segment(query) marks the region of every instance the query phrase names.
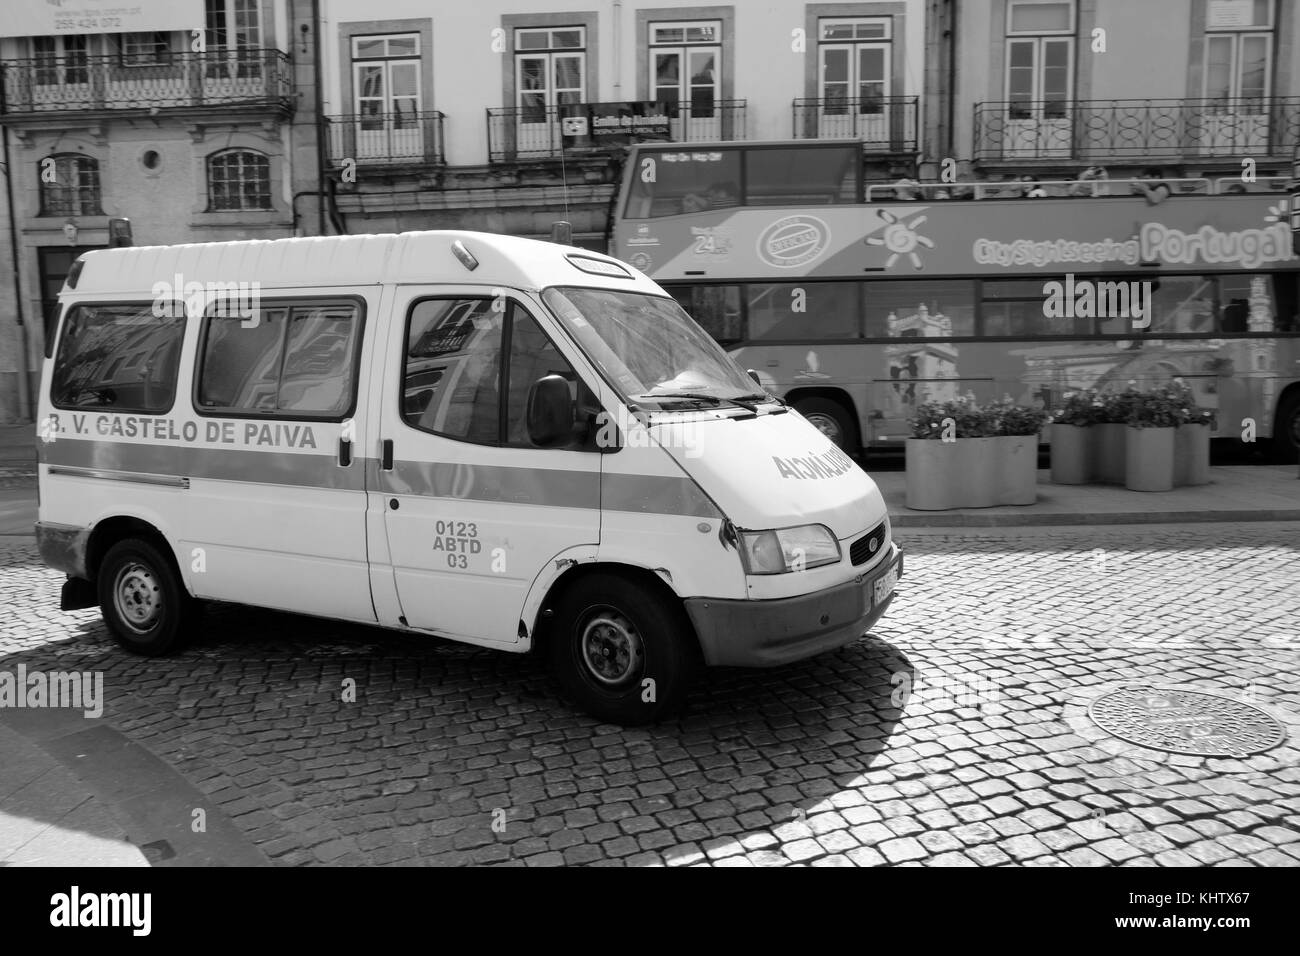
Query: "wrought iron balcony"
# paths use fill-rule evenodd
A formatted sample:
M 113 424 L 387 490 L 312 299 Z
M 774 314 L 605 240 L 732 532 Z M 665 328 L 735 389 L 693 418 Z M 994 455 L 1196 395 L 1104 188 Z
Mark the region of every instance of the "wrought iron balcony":
M 573 106 L 487 109 L 490 163 L 558 157 L 565 146 L 564 117 L 587 116 L 587 103 Z M 665 104 L 664 113 L 669 119 L 669 130 L 665 142 L 709 142 L 744 140 L 746 124 L 746 99 L 716 100 L 711 105 Z M 600 148 L 595 142 L 588 140 L 590 147 Z M 585 145 L 581 137 L 577 144 Z
M 918 151 L 917 121 L 919 97 L 892 96 L 888 97 L 846 97 L 798 98 L 793 101 L 793 137 L 797 139 L 845 139 L 862 141 L 864 152 L 888 154 L 906 154 Z
M 199 53 L 164 53 L 150 63 L 131 63 L 116 55 L 46 58 L 8 61 L 2 65 L 5 116 L 39 115 L 54 112 L 252 106 L 288 110 L 292 108 L 292 74 L 288 55 L 275 49 L 242 49 Z
M 326 117 L 328 128 L 328 153 L 331 165 L 340 166 L 350 159 L 361 166 L 440 166 L 445 164 L 443 129 L 444 113 L 437 111 L 410 111 L 404 112 L 353 114 Z
M 1082 101 L 989 102 L 975 105 L 973 156 L 977 162 L 1011 162 L 1036 159 L 1098 164 L 1212 160 L 1250 157 L 1289 161 L 1291 148 L 1300 133 L 1300 97 L 1269 97 L 1233 99 L 1186 99 Z

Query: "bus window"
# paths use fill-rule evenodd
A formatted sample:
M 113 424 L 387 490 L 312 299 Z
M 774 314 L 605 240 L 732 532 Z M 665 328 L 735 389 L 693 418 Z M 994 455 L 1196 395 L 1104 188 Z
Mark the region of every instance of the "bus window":
M 1093 317 L 1051 316 L 1047 314 L 1045 284 L 1052 280 L 1035 278 L 1020 280 L 993 280 L 983 282 L 981 309 L 983 325 L 982 333 L 987 336 L 1035 337 L 1040 336 L 1091 336 L 1095 330 Z
M 668 290 L 687 313 L 717 341 L 723 345 L 741 341 L 744 337 L 740 300 L 740 287 L 736 285 L 711 286 L 686 286 L 672 287 Z
M 636 155 L 629 195 L 623 215 L 629 219 L 647 219 L 707 211 L 707 209 L 739 204 L 740 152 L 735 149 L 685 151 L 672 150 L 641 150 Z
M 853 203 L 858 201 L 858 172 L 860 147 L 853 144 L 840 147 L 753 148 L 745 152 L 746 205 L 793 205 Z
M 975 283 L 971 280 L 935 280 L 912 281 L 866 281 L 864 292 L 865 335 L 871 338 L 903 336 L 920 337 L 970 336 L 974 334 L 975 320 Z
M 1146 282 L 1158 287 L 1151 290 L 1152 304 L 1149 314 L 1150 324 L 1135 330 L 1130 306 L 1124 315 L 1124 295 L 1130 295 L 1134 283 L 1121 279 L 1117 284 L 1123 292 L 1116 302 L 1110 290 L 1116 286 L 1106 286 L 1106 294 L 1098 293 L 1099 306 L 1107 313 L 1100 320 L 1100 331 L 1106 334 L 1131 334 L 1136 330 L 1148 335 L 1209 333 L 1215 331 L 1215 292 L 1213 276 L 1177 276 L 1163 275 L 1156 278 L 1134 277 L 1134 282 Z M 1101 283 L 1114 282 L 1116 277 L 1097 280 Z M 1229 296 L 1236 296 L 1233 286 L 1227 289 Z M 1234 310 L 1233 317 L 1245 315 Z
M 752 284 L 746 286 L 748 325 L 748 337 L 753 340 L 850 339 L 859 337 L 859 282 L 820 282 L 816 283 Z
M 1231 273 L 1218 276 L 1218 298 L 1217 331 L 1228 333 L 1239 333 L 1257 330 L 1292 332 L 1300 331 L 1297 314 L 1300 310 L 1300 302 L 1297 297 L 1297 277 L 1294 272 L 1259 275 Z M 1252 324 L 1252 307 L 1255 315 Z M 1267 325 L 1267 329 L 1258 328 Z

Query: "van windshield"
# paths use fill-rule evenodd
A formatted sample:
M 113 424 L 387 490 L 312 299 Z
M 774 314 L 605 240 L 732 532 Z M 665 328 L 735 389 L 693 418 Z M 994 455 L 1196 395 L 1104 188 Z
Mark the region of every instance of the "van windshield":
M 679 408 L 774 400 L 751 378 L 696 324 L 674 299 L 638 293 L 586 288 L 549 288 L 542 295 L 546 303 L 625 400 L 642 407 Z

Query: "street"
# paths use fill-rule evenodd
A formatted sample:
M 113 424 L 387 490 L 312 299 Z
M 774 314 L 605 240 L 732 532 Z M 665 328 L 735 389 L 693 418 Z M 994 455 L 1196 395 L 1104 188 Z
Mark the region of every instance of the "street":
M 30 537 L 0 537 L 0 670 L 102 671 L 105 705 L 99 721 L 174 771 L 235 834 L 275 864 L 920 865 L 1293 866 L 1300 862 L 1300 779 L 1293 734 L 1300 707 L 1300 560 L 1296 523 L 925 530 L 899 529 L 908 564 L 891 611 L 866 638 L 837 652 L 775 670 L 708 672 L 681 718 L 639 730 L 597 724 L 564 702 L 538 660 L 271 611 L 213 604 L 196 639 L 178 657 L 131 657 L 110 641 L 96 611 L 59 612 L 60 575 L 41 566 Z M 1237 759 L 1204 758 L 1115 745 L 1087 718 L 1089 703 L 1122 683 L 1194 687 L 1264 707 L 1293 735 L 1281 747 Z

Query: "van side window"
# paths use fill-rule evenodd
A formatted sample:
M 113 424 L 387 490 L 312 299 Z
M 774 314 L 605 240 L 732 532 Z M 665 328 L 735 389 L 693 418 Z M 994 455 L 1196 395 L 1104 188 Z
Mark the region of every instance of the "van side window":
M 458 440 L 516 447 L 535 447 L 528 438 L 526 417 L 527 397 L 532 384 L 544 376 L 559 375 L 569 383 L 571 394 L 581 407 L 596 411 L 595 399 L 529 313 L 514 301 L 503 309 L 503 301 L 485 298 L 422 299 L 412 306 L 407 334 L 402 397 L 403 418 L 409 426 Z M 578 447 L 583 436 L 575 433 L 574 440 L 564 447 Z
M 405 422 L 415 428 L 456 439 L 492 444 L 499 440 L 500 416 L 500 367 L 505 311 L 490 298 L 421 299 L 412 306 L 408 323 L 403 378 L 402 409 Z
M 205 319 L 196 396 L 198 411 L 208 413 L 256 414 L 287 417 L 340 418 L 354 406 L 356 356 L 360 338 L 360 309 L 356 303 L 279 303 L 261 303 L 251 315 L 209 314 Z
M 185 321 L 184 315 L 156 314 L 152 302 L 143 304 L 77 305 L 66 318 L 51 381 L 51 402 L 58 408 L 98 407 L 118 411 L 162 414 L 173 407 Z

